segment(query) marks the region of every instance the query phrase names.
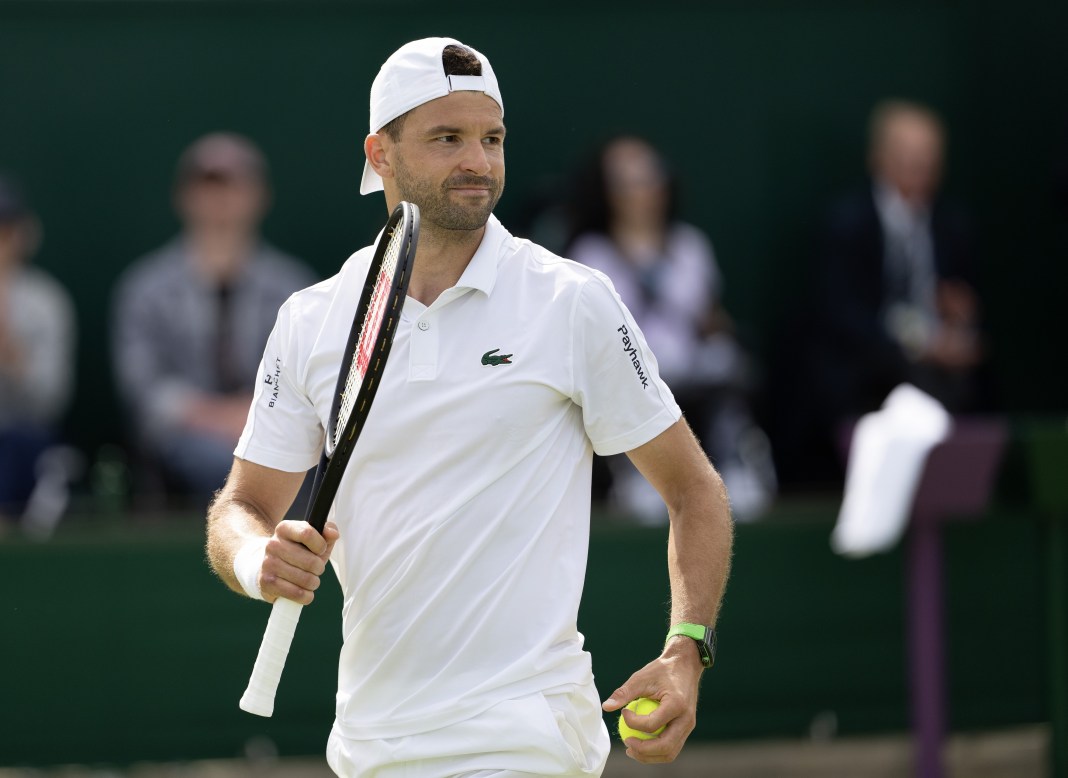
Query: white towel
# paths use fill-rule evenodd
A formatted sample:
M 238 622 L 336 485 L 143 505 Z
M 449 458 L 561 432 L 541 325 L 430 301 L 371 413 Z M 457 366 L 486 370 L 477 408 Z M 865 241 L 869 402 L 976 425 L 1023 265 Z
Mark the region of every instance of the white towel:
M 847 465 L 845 491 L 838 519 L 831 538 L 831 546 L 838 554 L 857 558 L 888 550 L 899 541 L 905 529 L 929 453 L 934 446 L 946 439 L 952 427 L 950 415 L 938 401 L 911 385 L 901 384 L 890 393 L 879 411 L 867 414 L 859 420 L 854 431 Z

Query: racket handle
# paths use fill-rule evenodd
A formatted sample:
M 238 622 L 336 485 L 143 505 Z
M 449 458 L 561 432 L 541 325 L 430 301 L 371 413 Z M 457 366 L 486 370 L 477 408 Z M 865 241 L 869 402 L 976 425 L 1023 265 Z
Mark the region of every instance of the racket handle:
M 274 603 L 248 685 L 238 706 L 246 712 L 265 717 L 272 716 L 276 691 L 302 609 L 301 605 L 291 600 L 279 598 Z

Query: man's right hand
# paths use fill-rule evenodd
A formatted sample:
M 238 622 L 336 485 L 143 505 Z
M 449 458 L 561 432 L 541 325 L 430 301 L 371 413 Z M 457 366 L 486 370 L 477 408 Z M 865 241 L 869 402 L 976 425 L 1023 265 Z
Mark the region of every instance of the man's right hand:
M 970 370 L 982 361 L 983 351 L 977 332 L 970 328 L 953 326 L 942 326 L 937 330 L 931 343 L 920 359 L 944 369 L 959 371 Z
M 277 525 L 273 536 L 267 544 L 259 582 L 264 599 L 271 603 L 280 596 L 303 605 L 311 603 L 320 584 L 320 576 L 324 573 L 332 550 L 340 535 L 337 525 L 332 522 L 326 522 L 322 535 L 305 521 L 285 520 Z

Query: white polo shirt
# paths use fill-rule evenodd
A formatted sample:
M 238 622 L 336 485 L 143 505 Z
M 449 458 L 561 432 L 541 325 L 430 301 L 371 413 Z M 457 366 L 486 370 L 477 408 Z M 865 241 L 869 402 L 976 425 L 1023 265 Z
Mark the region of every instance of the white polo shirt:
M 408 297 L 376 400 L 344 476 L 332 514 L 342 533 L 331 560 L 343 588 L 343 647 L 340 655 L 336 726 L 349 739 L 390 738 L 426 731 L 467 719 L 506 699 L 592 682 L 591 663 L 576 624 L 588 549 L 592 451 L 606 455 L 627 451 L 652 439 L 679 419 L 680 413 L 637 326 L 604 275 L 509 234 L 492 216 L 482 243 L 457 284 L 428 307 Z M 282 308 L 266 349 L 254 402 L 235 456 L 283 471 L 304 471 L 318 462 L 344 346 L 373 248 L 354 253 L 335 277 L 297 293 Z

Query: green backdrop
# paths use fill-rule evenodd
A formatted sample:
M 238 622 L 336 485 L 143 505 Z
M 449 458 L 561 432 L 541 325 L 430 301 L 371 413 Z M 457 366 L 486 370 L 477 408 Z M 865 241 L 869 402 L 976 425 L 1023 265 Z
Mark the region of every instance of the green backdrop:
M 813 225 L 832 194 L 862 179 L 866 114 L 877 99 L 893 94 L 926 100 L 946 115 L 951 132 L 948 189 L 971 205 L 980 230 L 988 321 L 1005 404 L 1016 411 L 1064 408 L 1068 378 L 1050 366 L 1066 324 L 1066 218 L 1054 205 L 1053 172 L 1068 129 L 1068 47 L 1062 46 L 1068 13 L 1065 3 L 943 0 L 663 2 L 653 5 L 626 0 L 457 6 L 414 0 L 390 3 L 334 0 L 204 1 L 0 0 L 0 166 L 22 177 L 45 224 L 46 239 L 38 260 L 74 290 L 81 327 L 79 386 L 69 433 L 88 449 L 119 438 L 107 343 L 109 292 L 116 276 L 132 259 L 164 241 L 177 228 L 168 200 L 176 155 L 199 133 L 222 128 L 245 132 L 262 144 L 272 163 L 277 196 L 265 230 L 270 239 L 329 275 L 350 252 L 370 241 L 385 213 L 380 198 L 360 198 L 357 187 L 369 84 L 382 60 L 404 40 L 431 34 L 453 35 L 490 55 L 505 93 L 510 182 L 498 212 L 507 225 L 518 223 L 530 198 L 546 190 L 563 194 L 575 163 L 605 132 L 620 129 L 642 132 L 662 146 L 683 178 L 683 213 L 712 235 L 727 281 L 726 301 L 758 356 L 767 358 L 783 314 L 805 293 Z
M 38 261 L 73 289 L 81 327 L 77 397 L 69 425 L 71 436 L 89 450 L 120 439 L 107 344 L 109 291 L 120 270 L 177 229 L 168 201 L 176 155 L 199 133 L 221 128 L 245 132 L 262 144 L 272 163 L 276 203 L 265 227 L 269 239 L 327 274 L 372 237 L 385 214 L 381 200 L 357 195 L 368 86 L 381 60 L 407 39 L 434 34 L 457 36 L 491 56 L 505 92 L 510 182 L 498 212 L 507 225 L 519 222 L 528 200 L 547 189 L 563 197 L 572 167 L 597 139 L 614 129 L 644 132 L 664 149 L 683 178 L 683 214 L 712 234 L 727 281 L 727 304 L 760 357 L 768 355 L 785 312 L 806 292 L 812 227 L 830 196 L 862 178 L 866 113 L 877 99 L 895 94 L 927 101 L 945 114 L 951 131 L 947 188 L 971 206 L 980 230 L 986 307 L 1006 407 L 1020 411 L 1064 409 L 1068 378 L 1052 361 L 1066 328 L 1068 223 L 1054 200 L 1053 181 L 1068 129 L 1068 4 L 1000 0 L 768 0 L 640 3 L 630 0 L 455 6 L 422 1 L 0 0 L 0 168 L 21 176 L 45 225 L 45 241 Z M 91 523 L 45 547 L 19 542 L 0 546 L 0 582 L 13 597 L 3 609 L 0 764 L 234 755 L 249 737 L 267 733 L 285 753 L 317 752 L 328 727 L 337 642 L 336 592 L 306 616 L 274 720 L 260 723 L 235 709 L 267 612 L 230 596 L 206 573 L 197 528 L 171 536 L 100 533 Z M 905 728 L 900 554 L 849 564 L 827 550 L 830 511 L 740 528 L 735 573 L 724 609 L 720 665 L 704 685 L 699 738 L 804 734 L 815 715 L 835 710 L 843 733 Z M 1037 721 L 1045 718 L 1040 540 L 1031 516 L 1003 511 L 979 525 L 958 525 L 947 533 L 952 722 L 956 729 Z M 657 648 L 667 595 L 661 572 L 634 586 L 658 531 L 602 529 L 595 534 L 582 621 L 602 687 L 614 686 Z M 644 638 L 619 642 L 620 623 Z

